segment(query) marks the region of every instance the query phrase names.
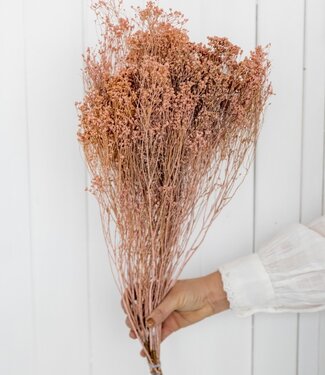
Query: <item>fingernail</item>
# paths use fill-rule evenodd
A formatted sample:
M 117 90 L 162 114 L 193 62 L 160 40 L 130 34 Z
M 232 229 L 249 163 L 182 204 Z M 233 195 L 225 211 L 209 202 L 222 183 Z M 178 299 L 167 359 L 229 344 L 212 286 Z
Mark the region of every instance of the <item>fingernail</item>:
M 148 327 L 152 327 L 154 324 L 154 320 L 152 318 L 148 318 L 146 321 L 146 323 Z

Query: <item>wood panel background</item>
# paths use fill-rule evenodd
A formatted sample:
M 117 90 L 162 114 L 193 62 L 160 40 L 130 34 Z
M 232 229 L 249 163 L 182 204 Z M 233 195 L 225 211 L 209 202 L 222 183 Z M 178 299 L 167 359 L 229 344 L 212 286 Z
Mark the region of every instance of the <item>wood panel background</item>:
M 98 206 L 93 196 L 83 190 L 89 181 L 80 147 L 76 140 L 77 120 L 74 102 L 82 98 L 81 55 L 86 47 L 95 43 L 97 36 L 89 0 L 22 0 L 10 1 L 0 0 L 0 163 L 2 172 L 0 205 L 0 373 L 5 375 L 78 375 L 139 374 L 148 373 L 146 362 L 139 355 L 140 345 L 129 338 L 117 291 L 111 275 L 101 227 Z M 207 35 L 227 36 L 231 41 L 241 46 L 246 54 L 257 44 L 271 43 L 272 80 L 275 93 L 266 112 L 255 163 L 233 201 L 225 208 L 211 228 L 199 252 L 193 256 L 182 276 L 195 277 L 211 272 L 224 262 L 255 251 L 287 224 L 294 222 L 306 223 L 325 212 L 324 159 L 325 101 L 325 0 L 205 0 L 199 1 L 161 0 L 160 5 L 180 10 L 189 18 L 188 28 L 192 40 L 205 41 Z M 165 374 L 212 375 L 325 375 L 325 312 L 276 314 L 258 313 L 251 317 L 239 318 L 229 310 L 172 335 L 161 347 Z M 139 0 L 124 0 L 125 7 L 145 3 Z

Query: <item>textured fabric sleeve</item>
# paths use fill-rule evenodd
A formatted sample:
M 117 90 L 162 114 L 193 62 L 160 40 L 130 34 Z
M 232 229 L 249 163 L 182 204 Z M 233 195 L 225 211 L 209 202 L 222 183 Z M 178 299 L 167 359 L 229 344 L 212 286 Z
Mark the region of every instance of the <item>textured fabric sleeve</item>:
M 236 315 L 240 317 L 248 316 L 258 312 L 312 312 L 325 310 L 325 215 L 306 225 L 300 224 L 293 224 L 287 227 L 266 243 L 255 253 L 240 257 L 233 261 L 224 264 L 219 267 L 224 287 L 230 306 Z

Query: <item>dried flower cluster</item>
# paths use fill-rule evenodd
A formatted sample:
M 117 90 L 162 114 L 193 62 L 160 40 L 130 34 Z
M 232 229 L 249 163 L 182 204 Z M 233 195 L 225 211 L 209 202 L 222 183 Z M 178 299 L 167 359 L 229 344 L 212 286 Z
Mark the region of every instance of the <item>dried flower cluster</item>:
M 209 227 L 220 211 L 229 201 L 243 180 L 253 158 L 264 106 L 272 91 L 268 78 L 270 64 L 265 50 L 259 45 L 245 59 L 239 60 L 242 50 L 226 38 L 208 37 L 208 44 L 190 42 L 185 26 L 186 20 L 180 12 L 160 9 L 154 1 L 148 1 L 144 8 L 133 7 L 134 15 L 131 19 L 123 14 L 121 1 L 98 1 L 92 5 L 101 29 L 101 35 L 97 48 L 87 50 L 84 56 L 84 79 L 86 91 L 82 102 L 77 102 L 79 120 L 78 139 L 83 149 L 92 179 L 90 191 L 97 197 L 101 211 L 101 219 L 116 282 L 122 296 L 124 305 L 134 330 L 146 353 L 152 373 L 161 375 L 160 358 L 160 329 L 147 329 L 144 319 L 161 301 L 173 285 L 188 260 L 203 240 Z

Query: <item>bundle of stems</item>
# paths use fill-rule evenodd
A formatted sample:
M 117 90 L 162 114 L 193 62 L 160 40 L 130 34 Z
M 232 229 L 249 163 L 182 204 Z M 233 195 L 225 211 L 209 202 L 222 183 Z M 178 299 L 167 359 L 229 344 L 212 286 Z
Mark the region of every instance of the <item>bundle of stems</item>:
M 156 2 L 148 1 L 144 7 L 132 7 L 133 17 L 127 17 L 121 0 L 103 0 L 91 4 L 101 31 L 97 46 L 85 50 L 83 74 L 85 89 L 83 100 L 76 103 L 79 121 L 77 134 L 91 177 L 91 186 L 86 189 L 98 199 L 103 230 L 113 274 L 129 320 L 146 354 L 152 374 L 162 374 L 160 359 L 161 326 L 148 329 L 144 319 L 156 308 L 172 287 L 188 261 L 201 244 L 212 222 L 232 197 L 242 182 L 252 162 L 267 100 L 273 91 L 268 78 L 270 67 L 266 47 L 257 46 L 247 58 L 239 59 L 243 51 L 224 37 L 208 37 L 208 44 L 191 42 L 184 26 L 187 21 L 179 11 L 161 9 Z

